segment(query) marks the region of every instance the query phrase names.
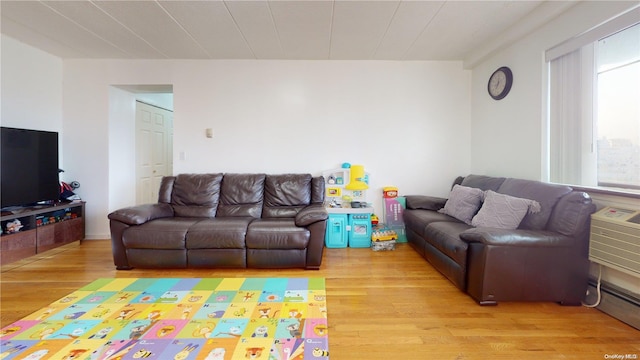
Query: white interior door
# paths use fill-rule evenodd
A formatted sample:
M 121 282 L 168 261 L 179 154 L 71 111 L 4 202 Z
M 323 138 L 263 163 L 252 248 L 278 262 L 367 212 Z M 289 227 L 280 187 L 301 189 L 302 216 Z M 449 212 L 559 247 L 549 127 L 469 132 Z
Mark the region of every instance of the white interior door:
M 157 203 L 160 184 L 163 176 L 172 175 L 172 156 L 173 112 L 137 101 L 136 106 L 136 204 Z

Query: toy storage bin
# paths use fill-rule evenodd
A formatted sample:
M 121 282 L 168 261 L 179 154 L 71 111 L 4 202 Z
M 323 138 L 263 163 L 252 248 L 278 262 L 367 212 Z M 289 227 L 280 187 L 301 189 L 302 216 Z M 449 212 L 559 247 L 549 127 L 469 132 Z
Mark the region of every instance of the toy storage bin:
M 347 233 L 348 219 L 347 214 L 329 214 L 325 236 L 325 244 L 327 248 L 346 248 L 348 243 L 348 231 Z
M 388 251 L 395 250 L 395 246 L 396 242 L 395 240 L 389 240 L 385 241 L 373 242 L 372 243 L 371 247 L 373 251 Z

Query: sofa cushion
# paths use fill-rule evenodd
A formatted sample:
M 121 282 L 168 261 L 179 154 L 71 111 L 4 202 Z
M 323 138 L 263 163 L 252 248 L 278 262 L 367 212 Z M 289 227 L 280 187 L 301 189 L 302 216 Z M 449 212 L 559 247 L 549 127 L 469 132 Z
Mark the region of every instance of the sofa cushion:
M 309 242 L 310 235 L 309 230 L 303 227 L 297 227 L 294 222 L 294 219 L 259 219 L 253 221 L 248 228 L 246 238 L 246 245 L 247 249 L 306 249 Z
M 477 212 L 482 204 L 483 195 L 483 191 L 477 188 L 466 187 L 459 185 L 454 185 L 454 186 L 450 193 L 449 198 L 442 209 L 438 210 L 441 213 L 446 214 L 470 225 L 473 217 Z
M 323 204 L 325 195 L 325 181 L 322 176 L 312 177 L 311 199 L 311 203 L 316 204 Z
M 312 176 L 309 174 L 282 174 L 280 175 L 267 175 L 265 180 L 263 218 L 294 218 L 300 210 L 311 203 L 312 181 Z
M 409 195 L 405 196 L 406 204 L 406 209 L 413 209 L 434 210 L 438 210 L 444 207 L 446 203 L 447 199 L 439 197 L 422 195 Z
M 503 177 L 493 177 L 481 175 L 474 175 L 472 174 L 465 177 L 459 185 L 470 187 L 478 188 L 482 190 L 490 190 L 497 191 L 502 184 L 506 179 Z
M 553 209 L 559 198 L 571 192 L 572 188 L 568 186 L 546 183 L 538 181 L 509 178 L 502 183 L 497 192 L 508 195 L 537 201 L 540 205 L 541 210 L 537 213 L 528 213 L 522 221 L 520 225 L 521 229 L 540 230 L 545 229 L 548 221 Z
M 425 238 L 428 239 L 428 243 L 433 246 L 460 265 L 464 268 L 466 267 L 468 243 L 462 240 L 459 235 L 463 232 L 471 228 L 471 226 L 460 222 L 448 222 L 434 222 L 428 225 L 425 229 Z
M 188 229 L 200 220 L 196 218 L 160 218 L 138 226 L 133 226 L 126 229 L 122 236 L 122 240 L 126 248 L 149 249 L 185 249 L 185 240 Z
M 190 217 L 214 217 L 218 206 L 220 191 L 220 186 L 223 174 L 179 174 L 175 179 L 171 199 L 171 204 L 173 205 L 175 216 Z
M 242 217 L 249 216 L 255 218 L 260 218 L 262 212 L 264 188 L 265 174 L 225 174 L 222 180 L 219 202 L 216 217 L 233 217 L 238 216 Z
M 459 222 L 458 220 L 450 216 L 434 211 L 418 209 L 419 210 L 411 209 L 405 209 L 403 212 L 403 218 L 406 228 L 411 230 L 417 234 L 423 237 L 425 236 L 425 229 L 430 223 L 437 222 Z
M 484 227 L 504 229 L 517 229 L 522 220 L 528 212 L 540 212 L 540 206 L 536 201 L 514 197 L 509 195 L 501 194 L 488 190 L 485 194 L 484 202 L 481 208 L 473 218 L 471 224 L 477 227 Z
M 186 235 L 186 242 L 185 244 L 187 249 L 227 249 L 231 248 L 240 249 L 245 249 L 245 238 L 248 225 L 254 219 L 250 217 L 228 217 L 224 218 L 203 219 L 190 227 Z

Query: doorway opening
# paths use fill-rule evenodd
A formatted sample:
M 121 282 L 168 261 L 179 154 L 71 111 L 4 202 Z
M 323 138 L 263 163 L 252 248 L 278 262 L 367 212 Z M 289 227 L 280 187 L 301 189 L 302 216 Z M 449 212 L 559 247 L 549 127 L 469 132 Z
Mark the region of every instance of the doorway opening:
M 173 85 L 112 85 L 109 91 L 109 208 L 114 209 L 129 206 L 157 202 L 161 177 L 173 174 Z

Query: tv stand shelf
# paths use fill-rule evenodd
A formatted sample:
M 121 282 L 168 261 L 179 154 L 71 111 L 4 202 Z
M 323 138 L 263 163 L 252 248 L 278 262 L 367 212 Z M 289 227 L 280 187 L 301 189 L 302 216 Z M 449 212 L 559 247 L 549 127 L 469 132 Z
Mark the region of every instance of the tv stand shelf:
M 85 201 L 75 201 L 68 203 L 60 203 L 52 205 L 46 205 L 16 208 L 9 211 L 3 211 L 0 220 L 1 229 L 0 244 L 0 261 L 3 265 L 70 243 L 84 239 L 85 235 L 85 225 L 84 221 L 85 211 Z

